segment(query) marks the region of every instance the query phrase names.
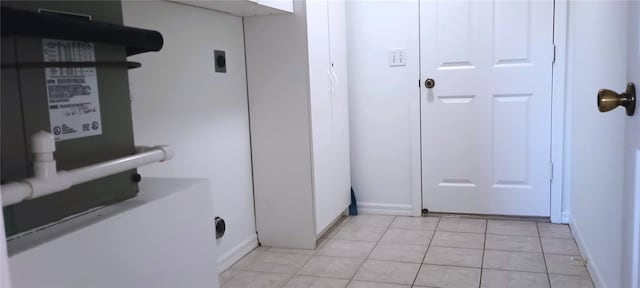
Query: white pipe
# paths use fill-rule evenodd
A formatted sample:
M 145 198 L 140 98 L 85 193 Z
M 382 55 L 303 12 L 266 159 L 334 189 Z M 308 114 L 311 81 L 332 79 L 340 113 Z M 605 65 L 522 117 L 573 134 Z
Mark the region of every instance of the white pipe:
M 45 132 L 38 132 L 32 136 L 32 149 L 35 155 L 34 168 L 34 177 L 0 186 L 3 207 L 21 202 L 25 200 L 36 198 L 68 189 L 72 186 L 133 169 L 152 163 L 165 161 L 173 158 L 174 154 L 173 150 L 168 146 L 144 147 L 136 147 L 138 152 L 133 155 L 87 166 L 67 171 L 56 171 L 56 163 L 52 156 L 55 149 L 55 142 L 50 134 Z
M 130 156 L 95 164 L 72 170 L 66 171 L 72 181 L 72 185 L 74 185 L 90 181 L 129 170 L 155 162 L 162 162 L 171 159 L 173 155 L 165 151 L 171 151 L 167 146 L 148 149 L 144 152 L 140 152 Z

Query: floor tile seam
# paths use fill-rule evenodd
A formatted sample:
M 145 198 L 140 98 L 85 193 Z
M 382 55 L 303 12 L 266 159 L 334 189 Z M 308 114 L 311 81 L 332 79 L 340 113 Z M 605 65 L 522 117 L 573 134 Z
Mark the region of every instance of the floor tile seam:
M 317 253 L 321 250 L 319 249 L 315 249 L 318 250 L 314 252 L 314 254 L 309 257 L 301 267 L 297 269 L 294 275 L 299 275 L 299 273 L 314 257 L 319 256 Z M 328 239 L 327 241 L 329 241 Z
M 330 277 L 314 275 L 306 274 L 302 274 L 298 273 L 293 276 L 304 276 L 308 277 L 323 278 L 328 278 L 332 279 L 345 280 L 349 281 L 352 278 L 344 278 Z
M 591 278 L 591 277 L 588 273 L 585 275 L 580 275 L 564 273 L 554 272 L 550 272 L 547 274 L 552 275 L 568 276 L 581 277 L 586 277 Z
M 551 223 L 548 217 L 528 216 L 521 216 L 499 215 L 494 215 L 472 214 L 461 214 L 451 213 L 431 212 L 429 217 L 451 218 L 454 219 L 478 219 L 485 220 L 508 221 L 519 221 L 523 222 L 544 223 Z
M 477 250 L 485 250 L 482 248 L 472 248 L 468 247 L 452 246 L 445 246 L 441 244 L 433 244 L 435 245 L 430 245 L 430 247 L 433 246 L 431 247 L 448 248 L 464 249 Z
M 285 281 L 283 285 L 279 286 L 281 287 L 285 287 L 293 278 L 297 276 L 295 273 L 294 275 L 292 275 Z
M 496 267 L 492 267 L 484 266 L 484 264 L 482 269 L 495 270 L 503 271 L 522 272 L 534 273 L 543 274 L 549 274 L 549 273 L 542 271 L 536 271 L 519 269 L 503 268 Z
M 540 225 L 536 225 L 536 227 L 538 231 L 538 235 L 541 249 L 542 249 L 543 259 L 545 267 L 545 269 L 547 273 L 547 278 L 549 286 L 550 287 L 552 287 L 551 281 L 550 278 L 551 278 L 548 273 L 549 271 L 548 266 L 546 262 L 546 257 L 544 257 L 544 247 L 542 243 L 542 236 L 540 235 L 539 226 Z
M 437 231 L 434 229 L 420 229 L 412 228 L 400 227 L 396 227 L 390 226 L 389 229 L 400 230 L 418 231 L 430 231 L 435 233 Z
M 413 262 L 405 261 L 391 260 L 375 258 L 368 258 L 368 260 L 372 260 L 376 261 L 387 262 L 401 263 L 406 264 L 423 264 L 423 262 Z
M 341 239 L 330 239 L 333 240 L 341 241 L 356 242 L 361 242 L 372 243 L 376 243 L 379 241 L 373 241 L 361 240 L 357 240 Z M 326 247 L 326 244 L 322 246 L 322 248 Z M 328 240 L 327 243 L 329 242 Z M 318 251 L 320 250 L 319 248 Z
M 573 242 L 577 244 L 574 237 L 546 237 L 540 236 L 541 239 L 556 239 L 569 240 L 573 240 Z
M 414 286 L 413 284 L 401 283 L 388 281 L 384 280 L 380 280 L 374 281 L 370 280 L 356 279 L 355 278 L 351 280 L 354 281 L 360 281 L 374 283 L 386 284 L 399 285 L 405 285 Z
M 398 245 L 415 246 L 428 247 L 428 245 L 423 245 L 412 243 L 404 243 L 391 240 L 389 240 L 383 241 L 382 239 L 377 243 L 386 244 L 394 244 Z
M 319 279 L 339 280 L 349 280 L 344 278 L 328 277 L 321 276 L 303 275 L 295 275 L 293 276 L 301 277 L 305 277 Z
M 458 231 L 442 230 L 437 230 L 434 232 L 439 232 L 456 233 L 473 234 L 483 234 L 483 235 L 487 233 L 481 232 L 474 232 Z
M 433 244 L 435 245 L 430 245 L 429 247 L 433 246 L 434 247 L 450 248 L 467 249 L 480 250 L 484 250 L 484 248 L 470 247 L 451 246 L 444 246 L 441 244 Z
M 479 267 L 466 266 L 460 265 L 442 264 L 423 263 L 422 262 L 422 266 L 437 266 L 441 267 L 458 268 L 464 268 L 481 270 L 483 268 Z
M 480 265 L 481 265 L 480 270 L 480 277 L 478 285 L 478 288 L 481 288 L 482 284 L 483 271 L 484 263 L 484 258 L 486 249 L 487 241 L 487 235 L 489 223 L 489 220 L 485 220 L 485 229 L 483 245 L 482 253 L 482 257 Z
M 547 252 L 545 253 L 544 254 L 544 255 L 548 255 L 561 256 L 576 256 L 582 258 L 584 257 L 581 255 L 576 255 L 564 254 L 560 254 L 548 252 Z
M 519 237 L 525 237 L 536 238 L 540 238 L 540 235 L 531 235 L 513 234 L 497 233 L 493 232 L 488 232 L 485 234 L 490 235 L 506 236 Z
M 415 283 L 417 279 L 422 268 L 422 265 L 424 265 L 424 261 L 426 260 L 426 256 L 430 249 L 434 238 L 437 230 L 442 220 L 442 218 L 438 218 L 438 223 L 437 221 L 436 226 L 434 229 L 434 233 L 432 233 L 431 238 L 427 246 L 427 249 L 424 254 L 422 258 L 422 262 L 419 267 L 417 272 L 411 285 L 411 287 L 415 286 Z
M 582 255 L 570 254 L 561 254 L 557 252 L 544 252 L 545 255 L 549 255 L 564 256 L 576 256 L 582 258 L 584 257 Z
M 422 247 L 428 247 L 428 245 L 409 244 L 408 244 L 392 242 L 384 242 L 380 241 L 380 244 L 387 245 L 394 245 L 405 246 Z
M 518 221 L 522 222 L 545 223 L 550 223 L 548 219 L 537 219 L 537 217 L 529 219 L 527 218 L 523 218 L 519 216 L 499 215 L 482 215 L 464 214 L 446 213 L 432 212 L 432 216 L 428 217 L 436 217 L 454 219 L 476 219 L 483 220 L 506 221 Z
M 501 218 L 501 219 L 490 217 L 492 216 L 488 216 L 487 220 L 495 221 L 512 222 L 519 222 L 538 223 L 548 223 L 550 222 L 539 221 L 535 219 L 517 218 L 510 219 L 508 218 Z M 512 216 L 515 217 L 520 217 L 518 216 Z M 508 217 L 510 216 L 506 216 L 504 217 Z
M 266 274 L 272 274 L 291 275 L 296 275 L 296 273 L 291 274 L 289 273 L 280 272 L 262 271 L 246 269 L 230 268 L 227 270 L 232 270 L 244 272 L 250 272 Z M 226 269 L 225 271 L 227 271 Z
M 329 239 L 334 239 L 335 236 L 347 226 L 348 222 L 350 222 L 350 216 L 348 216 L 346 220 L 337 227 L 335 232 L 328 236 Z
M 519 253 L 534 254 L 539 254 L 543 256 L 545 255 L 544 253 L 540 252 L 523 251 L 519 250 L 506 250 L 498 249 L 488 248 L 483 249 L 486 251 L 492 251 L 509 252 Z
M 338 256 L 322 255 L 313 255 L 315 256 L 324 257 L 333 258 L 350 259 L 360 260 L 364 260 L 365 258 L 348 257 L 346 256 Z M 313 258 L 312 256 L 310 259 Z M 306 266 L 306 263 L 305 264 Z
M 495 268 L 482 268 L 482 270 L 490 270 L 508 272 L 512 272 L 527 273 L 536 274 L 547 275 L 550 273 L 541 272 L 537 272 L 518 270 L 514 270 Z
M 573 237 L 554 237 L 544 236 L 540 235 L 540 238 L 551 239 L 573 239 Z
M 345 225 L 342 229 L 346 228 L 351 229 L 370 228 L 378 228 L 380 229 L 385 228 L 385 229 L 389 227 L 387 226 L 376 226 L 370 225 L 356 224 L 358 225 L 354 225 L 348 226 L 350 225 Z
M 363 261 L 361 265 L 358 267 L 357 271 L 353 274 L 349 280 L 349 282 L 353 281 L 355 277 L 363 268 L 370 256 L 380 243 L 382 239 L 388 230 L 391 225 L 395 220 L 398 216 L 394 216 L 393 218 L 387 226 L 382 234 L 374 246 Z
M 322 254 L 318 254 L 314 256 L 331 257 L 335 258 L 352 259 L 362 260 L 367 259 L 362 257 L 344 256 L 330 255 Z
M 534 236 L 530 235 L 518 235 L 502 234 L 488 233 L 485 235 L 490 236 L 502 236 L 506 237 L 523 238 L 542 238 L 538 235 Z M 559 239 L 566 239 L 564 238 L 556 238 Z
M 423 262 L 422 265 L 440 266 L 454 267 L 467 268 L 483 269 L 480 267 L 482 266 L 467 266 L 460 264 L 456 265 L 452 264 L 441 264 L 435 263 Z
M 551 275 L 564 276 L 574 277 L 579 278 L 583 278 L 587 277 L 590 282 L 592 285 L 592 287 L 596 287 L 592 277 L 591 276 L 587 268 L 587 276 L 579 275 L 573 275 L 563 274 L 553 273 L 549 273 L 549 277 L 551 277 Z

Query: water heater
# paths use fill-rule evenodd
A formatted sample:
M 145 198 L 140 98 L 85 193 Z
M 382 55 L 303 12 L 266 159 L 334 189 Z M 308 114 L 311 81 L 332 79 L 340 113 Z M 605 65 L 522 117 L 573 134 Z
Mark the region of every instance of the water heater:
M 120 1 L 71 1 L 67 2 L 49 1 L 2 1 L 1 78 L 1 179 L 3 184 L 33 176 L 30 136 L 39 131 L 45 131 L 54 135 L 56 140 L 55 157 L 59 170 L 68 170 L 130 155 L 135 153 L 127 69 L 138 68 L 140 64 L 127 61 L 127 56 L 150 51 L 158 51 L 162 46 L 162 37 L 158 32 L 122 26 L 122 10 Z M 4 207 L 4 213 L 7 236 L 33 230 L 92 209 L 136 196 L 140 177 L 135 169 L 72 187 L 66 191 Z

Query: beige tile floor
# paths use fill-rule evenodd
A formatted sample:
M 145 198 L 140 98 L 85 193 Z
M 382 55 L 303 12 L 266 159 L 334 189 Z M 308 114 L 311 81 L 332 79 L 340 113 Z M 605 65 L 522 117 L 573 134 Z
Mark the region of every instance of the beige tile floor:
M 497 220 L 445 216 L 439 217 L 401 217 L 377 215 L 361 215 L 353 217 L 347 217 L 329 233 L 316 250 L 283 249 L 260 246 L 219 275 L 222 288 L 269 288 L 274 287 L 297 288 L 398 288 L 421 287 L 518 287 L 548 287 L 555 288 L 594 287 L 568 226 L 529 221 Z

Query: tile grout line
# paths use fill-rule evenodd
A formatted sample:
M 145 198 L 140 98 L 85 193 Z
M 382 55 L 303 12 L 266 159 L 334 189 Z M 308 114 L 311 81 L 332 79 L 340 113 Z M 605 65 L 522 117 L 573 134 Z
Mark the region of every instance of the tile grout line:
M 273 247 L 269 246 L 265 246 L 259 245 L 252 250 L 223 272 L 230 270 L 234 270 L 239 271 L 257 273 L 263 273 L 268 274 L 268 273 L 288 275 L 289 277 L 283 283 L 281 287 L 285 287 L 291 280 L 297 276 L 306 276 L 298 274 L 302 269 L 317 253 L 321 249 L 317 246 L 312 254 L 297 253 L 293 252 L 277 251 L 270 251 Z M 261 246 L 265 248 L 263 252 L 266 252 L 278 254 L 288 254 L 311 255 L 296 271 L 291 274 L 287 273 L 276 272 L 258 271 L 246 269 L 238 268 L 233 268 L 234 265 L 239 262 L 243 259 L 248 256 Z M 343 228 L 342 225 L 346 224 L 349 219 L 349 217 L 340 223 L 335 229 L 340 230 Z M 326 236 L 327 242 L 334 236 Z M 302 250 L 307 250 L 305 249 L 299 249 Z
M 478 285 L 479 288 L 481 288 L 482 283 L 482 279 L 484 272 L 484 258 L 486 249 L 487 237 L 489 220 L 487 219 L 485 219 L 485 229 L 483 246 L 482 253 L 482 257 L 480 271 L 480 277 Z
M 263 274 L 279 274 L 284 276 L 288 276 L 283 284 L 284 288 L 294 277 L 301 276 L 316 278 L 333 279 L 347 281 L 345 285 L 349 285 L 353 282 L 356 274 L 361 271 L 366 261 L 371 260 L 371 256 L 380 243 L 387 232 L 392 229 L 397 229 L 410 231 L 415 230 L 427 231 L 422 229 L 416 229 L 397 227 L 393 227 L 393 224 L 400 216 L 393 216 L 387 225 L 383 226 L 384 230 L 377 241 L 347 240 L 355 242 L 364 242 L 375 243 L 354 274 L 350 279 L 329 277 L 309 276 L 299 274 L 303 267 L 315 256 L 325 256 L 319 254 L 321 248 L 326 246 L 326 244 L 333 240 L 341 240 L 333 238 L 338 232 L 346 228 L 346 224 L 350 222 L 348 217 L 338 225 L 331 235 L 326 237 L 324 242 L 315 249 L 313 249 L 313 253 L 299 253 L 287 251 L 270 251 L 275 247 L 267 247 L 262 252 L 278 254 L 303 254 L 310 255 L 308 259 L 304 261 L 304 264 L 293 273 L 261 271 L 249 269 L 236 268 L 230 267 L 224 271 L 232 270 Z M 522 237 L 537 238 L 542 252 L 493 249 L 487 249 L 488 227 L 488 223 L 490 219 L 485 219 L 483 251 L 479 286 L 482 286 L 482 279 L 484 272 L 484 260 L 486 255 L 486 251 L 500 251 L 531 254 L 542 254 L 549 286 L 551 287 L 550 275 L 549 268 L 546 259 L 546 255 L 571 256 L 576 256 L 583 257 L 580 255 L 575 255 L 552 253 L 545 253 L 541 238 L 561 239 L 572 240 L 575 245 L 575 238 L 563 237 L 542 237 L 540 223 L 534 222 L 536 227 L 537 237 L 523 235 L 501 234 L 494 234 L 498 236 Z M 425 264 L 426 257 L 431 247 L 441 247 L 437 245 L 433 245 L 433 241 L 442 221 L 443 217 L 432 217 L 438 219 L 428 244 L 427 249 L 423 255 L 421 263 L 398 261 L 390 261 L 395 262 L 413 264 L 419 264 L 418 270 L 411 285 L 416 285 L 417 278 L 421 270 Z M 495 270 L 543 274 L 541 272 L 495 268 Z M 472 267 L 455 265 L 446 265 L 434 264 L 438 266 L 443 266 L 467 268 L 476 268 Z M 559 273 L 552 273 L 559 275 L 579 277 L 578 275 Z M 363 258 L 339 256 L 330 256 L 333 257 L 357 259 Z M 458 231 L 442 231 L 449 232 L 466 233 Z M 238 262 L 250 255 L 248 254 L 241 258 Z M 592 279 L 588 273 L 589 280 L 593 283 Z M 391 282 L 381 281 L 381 284 L 385 282 L 391 284 Z M 233 279 L 228 279 L 223 285 L 227 282 Z M 524 222 L 532 222 L 534 221 L 521 221 Z M 260 249 L 257 246 L 255 250 Z M 465 248 L 472 250 L 474 248 Z M 372 280 L 363 280 L 370 282 Z
M 542 243 L 542 235 L 541 235 L 539 226 L 536 222 L 536 228 L 538 232 L 538 236 L 542 253 L 543 260 L 545 265 L 546 274 L 549 286 L 551 288 L 551 283 L 548 266 L 547 266 L 545 254 L 544 249 L 544 247 Z
M 348 287 L 354 279 L 355 277 L 360 271 L 364 266 L 369 257 L 370 256 L 381 241 L 384 236 L 389 229 L 393 222 L 396 220 L 397 216 L 393 216 L 393 217 L 389 223 L 386 227 L 384 231 L 381 235 L 380 237 L 371 250 L 364 259 L 362 263 L 358 269 L 347 283 L 346 287 Z
M 282 287 L 285 287 L 291 280 L 297 276 L 304 276 L 306 275 L 300 275 L 299 272 L 310 262 L 312 258 L 316 256 L 321 256 L 316 254 L 321 250 L 321 248 L 325 246 L 327 242 L 331 240 L 339 230 L 342 230 L 347 223 L 347 222 L 351 220 L 348 216 L 347 218 L 340 223 L 333 229 L 337 229 L 335 234 L 329 235 L 326 236 L 325 242 L 318 246 L 314 249 L 314 253 L 309 257 L 299 269 L 288 279 L 287 280 Z M 312 276 L 306 276 L 308 277 L 314 277 Z M 270 247 L 268 250 L 272 249 Z M 272 253 L 276 253 L 278 252 L 274 252 Z
M 420 265 L 418 270 L 411 285 L 409 286 L 413 287 L 416 285 L 415 283 L 417 279 L 419 274 L 425 263 L 424 262 L 426 258 L 427 253 L 428 253 L 434 238 L 439 225 L 442 219 L 441 217 L 437 217 L 438 219 L 438 221 L 435 227 L 434 228 L 432 235 L 426 250 L 422 258 L 422 262 L 418 264 Z
M 298 274 L 292 274 L 281 272 L 260 271 L 244 269 L 231 269 L 237 271 L 258 273 L 267 274 L 277 274 L 288 275 L 301 276 L 315 278 L 324 278 L 344 280 L 348 280 L 349 279 L 324 276 L 318 276 Z M 450 267 L 455 268 L 462 268 L 479 269 L 481 268 L 470 266 L 453 265 L 445 264 L 431 264 L 427 263 L 405 262 L 392 261 L 371 259 L 372 260 L 384 262 L 392 262 L 408 264 L 422 264 L 434 266 Z M 520 272 L 540 274 L 548 274 L 544 272 L 522 270 L 518 270 L 502 268 L 486 268 L 492 270 L 506 271 L 515 272 Z M 582 277 L 582 276 L 573 274 L 561 273 L 550 273 L 556 275 L 569 276 Z M 334 256 L 323 256 L 326 257 L 338 258 L 349 259 L 359 259 L 357 258 L 353 258 Z M 404 284 L 400 284 L 391 282 L 383 282 L 386 283 L 400 285 Z M 360 280 L 367 282 L 376 282 L 371 280 Z M 568 255 L 561 255 L 564 256 L 570 256 Z

